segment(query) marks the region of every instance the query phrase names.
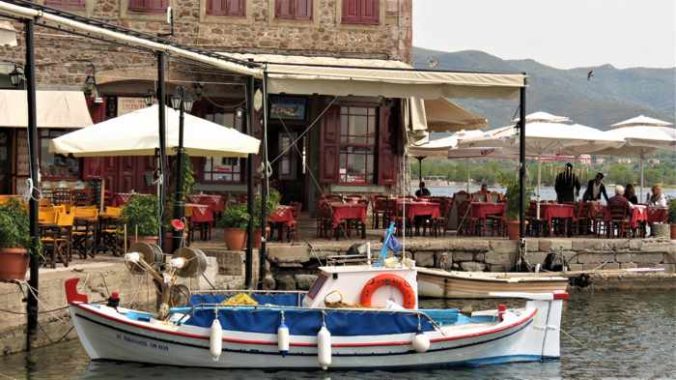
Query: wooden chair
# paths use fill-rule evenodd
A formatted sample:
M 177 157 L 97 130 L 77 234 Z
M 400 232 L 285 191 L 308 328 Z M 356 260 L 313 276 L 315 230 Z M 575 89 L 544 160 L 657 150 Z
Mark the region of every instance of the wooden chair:
M 83 259 L 87 259 L 87 256 L 95 257 L 95 245 L 97 241 L 98 213 L 98 209 L 93 206 L 91 207 L 74 207 L 71 209 L 74 219 L 72 236 L 73 234 L 73 246 L 74 250 L 78 251 L 79 256 Z
M 100 245 L 96 247 L 97 252 L 110 252 L 114 256 L 119 256 L 123 254 L 124 236 L 121 218 L 122 208 L 116 207 L 106 207 L 103 215 L 100 216 L 99 227 L 99 233 Z
M 608 207 L 610 218 L 608 221 L 607 236 L 610 238 L 617 236 L 618 237 L 627 237 L 631 229 L 628 214 L 629 216 L 629 209 L 623 205 L 612 205 L 611 203 Z
M 43 248 L 44 255 L 48 261 L 45 263 L 55 269 L 58 262 L 62 263 L 66 268 L 72 258 L 72 231 L 74 218 L 72 214 L 65 213 L 58 213 L 55 224 L 45 225 L 41 228 L 41 241 Z

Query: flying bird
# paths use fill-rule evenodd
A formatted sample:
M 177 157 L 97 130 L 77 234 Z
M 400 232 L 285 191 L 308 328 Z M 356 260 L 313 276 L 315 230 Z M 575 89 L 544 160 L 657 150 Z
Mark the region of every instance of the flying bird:
M 593 78 L 594 74 L 593 75 L 593 70 L 590 70 L 587 75 L 587 80 L 589 81 Z

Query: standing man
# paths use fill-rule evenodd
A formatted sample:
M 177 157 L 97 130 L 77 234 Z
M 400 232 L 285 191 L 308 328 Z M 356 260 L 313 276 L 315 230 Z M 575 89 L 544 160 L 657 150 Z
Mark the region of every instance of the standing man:
M 561 203 L 568 202 L 574 202 L 579 194 L 580 187 L 580 183 L 577 177 L 573 172 L 573 165 L 570 163 L 566 163 L 564 171 L 558 174 L 555 181 L 555 189 L 557 196 L 557 202 Z
M 415 193 L 415 197 L 429 196 L 431 195 L 430 191 L 426 187 L 425 182 L 422 182 L 422 180 L 419 184 L 419 188 Z
M 607 203 L 609 198 L 607 195 L 606 189 L 603 181 L 604 175 L 600 172 L 596 174 L 595 179 L 589 181 L 586 189 L 583 195 L 583 201 L 597 201 L 601 199 L 601 196 L 603 196 Z

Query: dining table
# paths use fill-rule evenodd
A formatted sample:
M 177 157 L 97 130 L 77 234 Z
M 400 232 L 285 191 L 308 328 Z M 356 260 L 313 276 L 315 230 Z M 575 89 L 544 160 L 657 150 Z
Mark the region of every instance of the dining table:
M 489 216 L 496 215 L 500 216 L 504 215 L 506 208 L 506 203 L 486 202 L 470 202 L 470 217 L 477 219 L 485 219 Z
M 575 205 L 571 204 L 551 203 L 540 203 L 540 214 L 542 219 L 546 221 L 549 235 L 554 231 L 553 221 L 559 220 L 564 222 L 564 234 L 567 234 L 567 222 L 572 221 L 575 216 Z
M 357 222 L 361 224 L 361 232 L 362 239 L 366 238 L 365 228 L 367 216 L 367 204 L 363 203 L 354 203 L 332 202 L 327 203 L 331 209 L 331 216 L 332 228 L 335 229 L 344 223 Z
M 270 232 L 270 237 L 274 236 L 274 229 L 277 228 L 278 230 L 278 240 L 283 242 L 283 232 L 285 227 L 289 232 L 295 228 L 297 224 L 295 216 L 294 217 L 295 209 L 293 206 L 283 205 L 279 205 L 268 217 L 268 224 L 270 224 L 271 231 Z M 290 232 L 288 235 L 290 240 Z

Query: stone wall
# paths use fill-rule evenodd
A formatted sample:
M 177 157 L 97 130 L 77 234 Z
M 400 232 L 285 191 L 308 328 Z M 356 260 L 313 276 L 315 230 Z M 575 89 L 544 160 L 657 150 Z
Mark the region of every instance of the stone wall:
M 530 265 L 543 264 L 548 253 L 558 253 L 565 258 L 571 271 L 590 271 L 598 269 L 662 268 L 665 273 L 676 273 L 676 242 L 650 239 L 527 239 L 525 258 Z M 406 246 L 407 253 L 415 259 L 417 266 L 434 267 L 450 270 L 500 272 L 514 271 L 518 256 L 518 242 L 505 240 L 486 240 L 467 238 L 440 238 L 427 240 L 419 239 L 409 239 Z M 288 245 L 270 245 L 269 258 L 272 272 L 276 281 L 276 288 L 282 290 L 305 289 L 309 288 L 307 275 L 314 275 L 317 266 L 331 256 L 343 255 L 353 242 L 313 242 L 312 248 L 304 244 Z M 373 255 L 377 254 L 381 244 L 375 242 L 372 246 Z
M 40 314 L 38 331 L 34 347 L 44 346 L 62 340 L 75 338 L 76 334 L 71 328 L 70 317 L 66 308 L 66 300 L 64 288 L 64 281 L 69 278 L 80 277 L 80 291 L 88 293 L 90 302 L 104 300 L 111 291 L 119 291 L 123 306 L 139 306 L 146 307 L 155 303 L 155 289 L 146 276 L 132 276 L 122 262 L 73 265 L 69 268 L 59 268 L 55 270 L 43 270 L 40 275 L 39 302 Z M 0 348 L 4 354 L 25 350 L 25 324 L 26 320 L 25 309 L 25 295 L 27 288 L 18 284 L 0 283 Z
M 246 17 L 205 16 L 205 0 L 171 0 L 175 14 L 175 34 L 173 40 L 183 44 L 215 51 L 233 51 L 309 55 L 319 55 L 403 60 L 410 61 L 412 37 L 412 0 L 380 0 L 381 16 L 379 25 L 367 26 L 345 25 L 340 22 L 340 0 L 314 0 L 315 11 L 311 21 L 285 21 L 274 19 L 274 0 L 246 0 Z M 39 87 L 80 88 L 93 62 L 99 75 L 108 72 L 124 72 L 134 78 L 144 78 L 154 73 L 145 69 L 155 66 L 155 60 L 149 53 L 39 27 L 36 30 L 36 48 L 37 78 Z M 134 13 L 125 10 L 129 0 L 86 0 L 86 7 L 75 12 L 82 15 L 152 34 L 165 33 L 169 31 L 163 14 Z M 20 37 L 19 46 L 14 48 L 0 47 L 3 61 L 24 64 L 23 41 Z M 22 30 L 22 24 L 16 23 L 17 30 Z

